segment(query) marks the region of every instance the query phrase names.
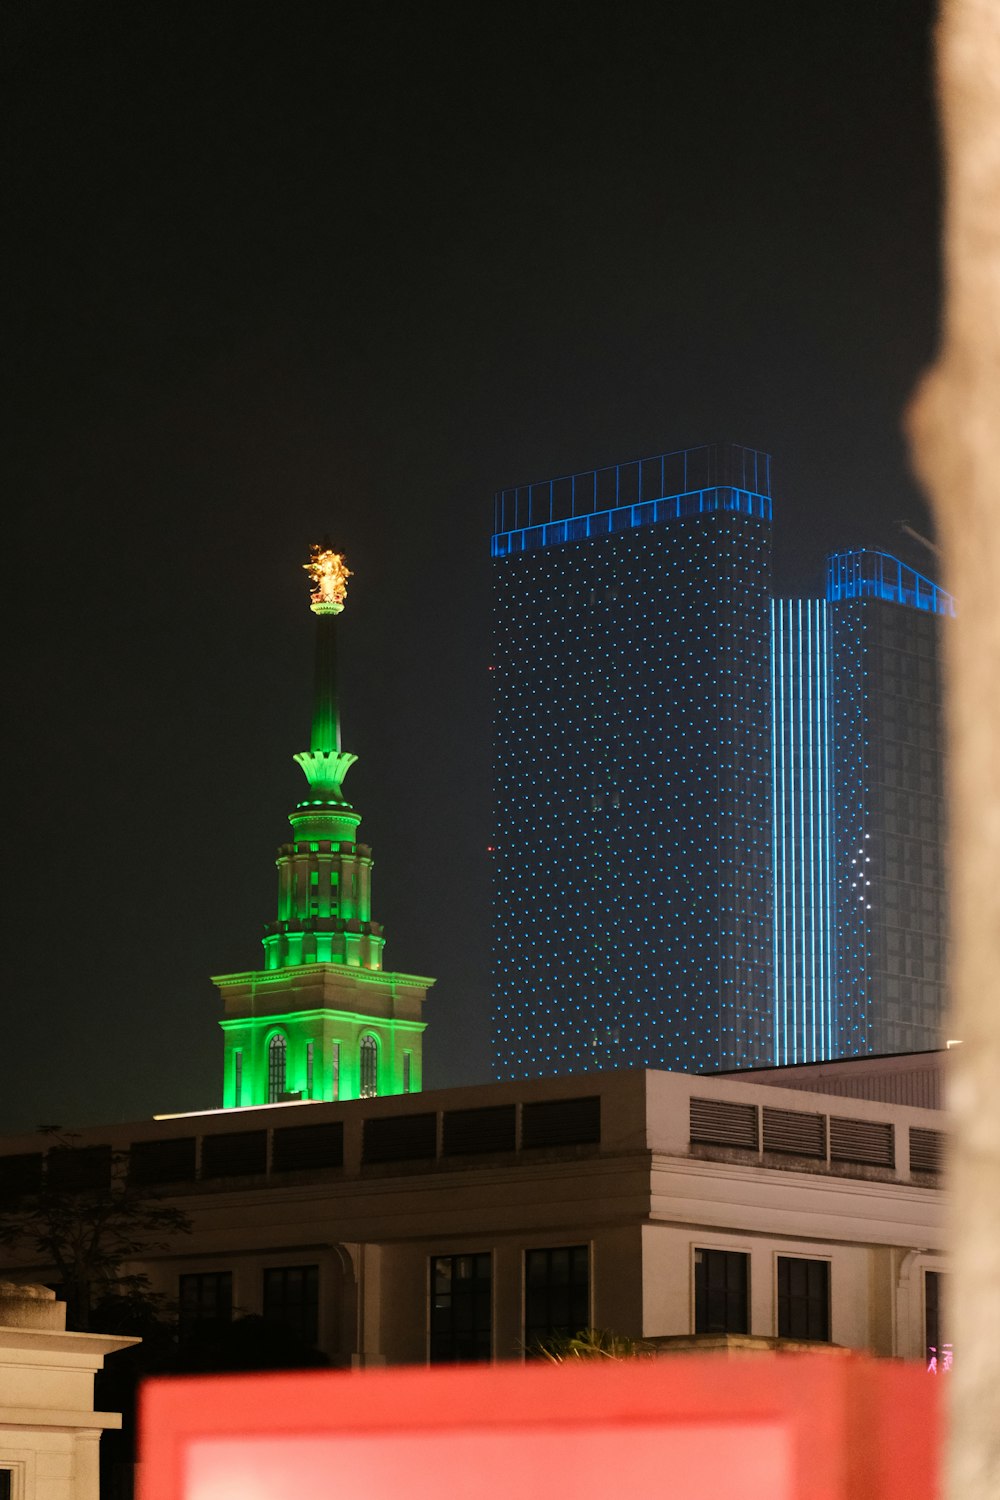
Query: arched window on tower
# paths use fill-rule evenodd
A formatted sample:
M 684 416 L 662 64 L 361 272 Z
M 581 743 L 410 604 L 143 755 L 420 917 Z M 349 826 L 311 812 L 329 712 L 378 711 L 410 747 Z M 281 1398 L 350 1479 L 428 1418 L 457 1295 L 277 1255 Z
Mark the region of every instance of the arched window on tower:
M 286 1091 L 286 1071 L 287 1049 L 286 1037 L 278 1033 L 272 1036 L 268 1044 L 268 1103 L 277 1102 Z
M 360 1047 L 360 1097 L 365 1098 L 377 1097 L 378 1091 L 378 1045 L 375 1036 L 367 1035 L 361 1038 Z

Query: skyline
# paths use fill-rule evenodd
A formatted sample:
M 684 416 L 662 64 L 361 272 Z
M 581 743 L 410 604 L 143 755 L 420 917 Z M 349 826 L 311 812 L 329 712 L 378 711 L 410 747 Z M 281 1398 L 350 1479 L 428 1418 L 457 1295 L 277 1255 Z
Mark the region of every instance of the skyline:
M 351 785 L 374 855 L 389 967 L 439 977 L 427 1005 L 427 1086 L 488 1078 L 488 574 L 491 493 L 510 485 L 722 438 L 773 452 L 779 591 L 815 593 L 826 553 L 866 542 L 899 552 L 898 521 L 929 529 L 898 430 L 903 404 L 933 350 L 937 312 L 937 166 L 928 61 L 929 7 L 900 4 L 804 17 L 787 5 L 761 5 L 750 33 L 718 31 L 696 5 L 638 6 L 602 25 L 554 7 L 477 23 L 448 5 L 420 19 L 387 5 L 304 23 L 220 7 L 203 26 L 155 7 L 128 16 L 61 3 L 5 20 L 16 222 L 8 404 L 16 425 L 9 484 L 18 501 L 7 584 L 13 614 L 10 850 L 16 850 L 5 1029 L 15 1068 L 3 1124 L 76 1123 L 218 1104 L 218 1011 L 209 975 L 256 965 L 309 708 L 311 639 L 299 570 L 306 546 L 329 532 L 355 573 L 343 631 L 344 745 L 359 757 Z

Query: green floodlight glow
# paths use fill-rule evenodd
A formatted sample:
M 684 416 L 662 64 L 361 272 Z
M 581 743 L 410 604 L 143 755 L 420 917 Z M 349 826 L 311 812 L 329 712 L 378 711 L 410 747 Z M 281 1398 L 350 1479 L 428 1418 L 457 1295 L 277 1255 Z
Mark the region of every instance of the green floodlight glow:
M 369 1094 L 420 1092 L 422 1079 L 421 1008 L 429 980 L 382 972 L 383 930 L 371 915 L 371 849 L 356 839 L 361 818 L 344 796 L 343 780 L 357 757 L 342 748 L 337 687 L 336 618 L 344 609 L 349 572 L 342 555 L 325 546 L 313 546 L 306 568 L 312 583 L 310 607 L 316 617 L 314 697 L 309 747 L 294 756 L 308 782 L 308 793 L 289 815 L 293 838 L 278 849 L 278 917 L 265 928 L 263 968 L 215 979 L 226 1001 L 223 1108 L 252 1108 L 295 1102 L 350 1100 Z M 377 1047 L 374 1075 L 365 1045 Z M 256 1014 L 262 989 L 266 1014 Z M 370 1071 L 362 1077 L 363 1055 Z

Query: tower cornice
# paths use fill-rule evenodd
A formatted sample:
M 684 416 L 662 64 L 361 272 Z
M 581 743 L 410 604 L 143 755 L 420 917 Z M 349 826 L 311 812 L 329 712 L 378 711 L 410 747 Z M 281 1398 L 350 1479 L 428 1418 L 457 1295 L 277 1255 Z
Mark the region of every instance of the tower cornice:
M 211 976 L 211 983 L 222 989 L 230 986 L 253 984 L 262 987 L 288 985 L 292 975 L 296 980 L 319 976 L 341 977 L 348 983 L 358 982 L 376 987 L 389 988 L 400 984 L 429 990 L 437 981 L 433 978 L 406 973 L 358 968 L 336 963 L 307 963 L 280 970 L 255 970 Z

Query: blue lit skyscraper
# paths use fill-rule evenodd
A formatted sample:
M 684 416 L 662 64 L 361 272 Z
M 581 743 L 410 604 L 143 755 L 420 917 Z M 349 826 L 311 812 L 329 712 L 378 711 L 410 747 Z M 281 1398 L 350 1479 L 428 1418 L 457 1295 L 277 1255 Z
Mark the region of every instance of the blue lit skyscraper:
M 500 493 L 494 533 L 496 750 L 494 997 L 496 1008 L 496 1067 L 500 1077 L 536 1076 L 595 1067 L 632 1065 L 694 1070 L 751 1066 L 772 1061 L 772 866 L 770 842 L 770 757 L 769 631 L 771 506 L 768 455 L 720 444 Z
M 946 932 L 939 633 L 954 601 L 932 583 L 887 554 L 861 550 L 830 557 L 825 599 L 771 598 L 769 458 L 756 451 L 720 444 L 499 493 L 494 534 L 496 737 L 494 872 L 495 1059 L 499 1077 L 535 1076 L 614 1065 L 708 1071 L 940 1047 L 945 995 Z
M 826 600 L 776 600 L 772 606 L 773 830 L 775 885 L 775 1062 L 788 1063 L 830 1057 L 926 1050 L 942 1045 L 947 937 L 939 637 L 942 621 L 955 614 L 952 597 L 893 557 L 870 549 L 835 554 L 828 559 Z
M 945 804 L 940 657 L 940 635 L 956 608 L 950 595 L 894 558 L 868 550 L 834 555 L 828 562 L 827 593 L 832 630 L 831 661 L 834 745 L 839 757 L 834 809 L 841 1052 L 885 1053 L 940 1047 L 946 996 L 947 923 L 945 849 Z

